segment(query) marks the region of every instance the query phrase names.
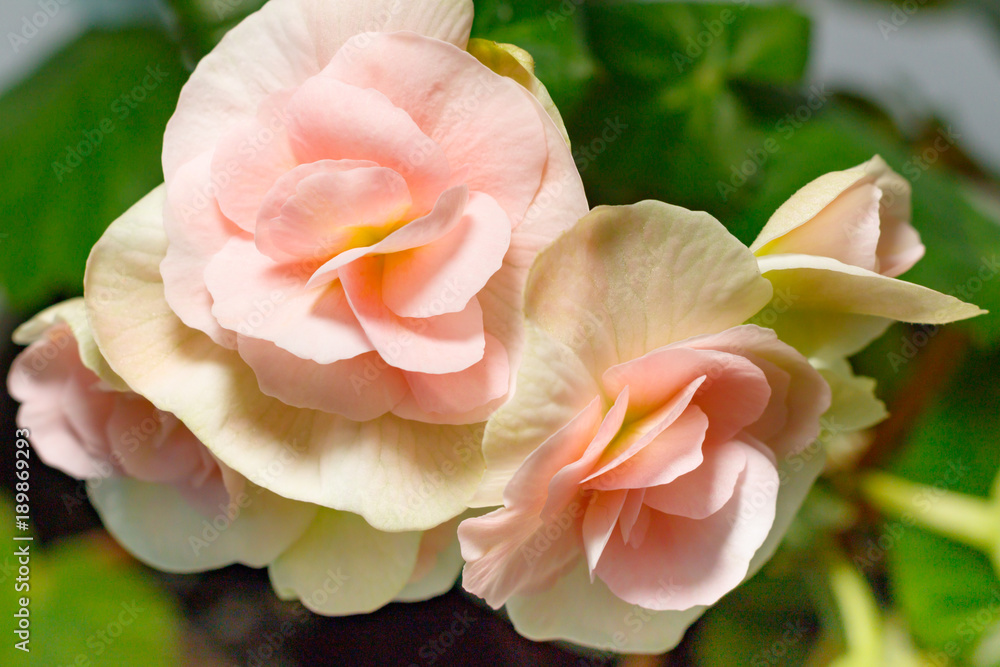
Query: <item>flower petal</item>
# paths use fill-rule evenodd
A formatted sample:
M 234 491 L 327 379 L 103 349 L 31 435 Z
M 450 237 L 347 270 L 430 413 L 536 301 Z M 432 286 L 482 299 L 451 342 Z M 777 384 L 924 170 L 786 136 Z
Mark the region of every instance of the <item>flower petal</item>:
M 234 351 L 219 346 L 201 332 L 185 327 L 165 302 L 158 266 L 167 246 L 158 207 L 150 206 L 151 195 L 115 220 L 92 251 L 85 280 L 86 302 L 95 337 L 110 366 L 136 391 L 147 397 L 156 407 L 177 415 L 224 464 L 249 477 L 274 465 L 282 474 L 268 477 L 266 487 L 282 496 L 362 515 L 376 528 L 388 530 L 422 530 L 436 525 L 462 512 L 482 475 L 481 425 L 449 426 L 417 423 L 387 416 L 375 421 L 358 423 L 335 415 L 294 408 L 260 393 L 254 373 Z M 108 301 L 94 301 L 99 294 L 107 296 Z
M 627 602 L 659 610 L 684 610 L 693 606 L 713 604 L 745 578 L 751 558 L 767 537 L 772 526 L 779 485 L 778 474 L 773 461 L 752 445 L 735 442 L 745 453 L 746 465 L 731 499 L 717 512 L 703 519 L 694 519 L 654 512 L 643 543 L 638 548 L 625 543 L 619 534 L 613 532 L 594 573 L 606 583 L 610 590 Z M 664 578 L 674 587 L 667 600 L 656 600 L 655 592 Z
M 362 258 L 339 270 L 342 285 L 351 307 L 369 340 L 382 357 L 394 367 L 407 371 L 438 374 L 453 373 L 467 369 L 483 359 L 485 351 L 485 334 L 483 326 L 483 312 L 474 296 L 461 311 L 416 319 L 399 317 L 388 309 L 382 300 L 383 263 L 377 258 Z
M 182 91 L 176 112 L 168 124 L 164 140 L 163 167 L 167 179 L 183 164 L 217 141 L 218 137 L 235 123 L 255 116 L 259 106 L 267 97 L 283 89 L 299 86 L 308 78 L 320 72 L 351 37 L 367 32 L 408 30 L 465 48 L 474 15 L 470 0 L 447 0 L 431 3 L 409 3 L 396 0 L 374 0 L 348 5 L 320 0 L 273 0 L 232 28 L 212 51 L 202 59 Z
M 452 588 L 459 577 L 464 564 L 456 532 L 460 517 L 424 532 L 421 539 L 416 566 L 407 584 L 394 600 L 401 602 L 414 602 L 426 600 L 443 594 Z
M 597 208 L 543 252 L 534 265 L 526 289 L 525 315 L 576 353 L 596 377 L 616 364 L 637 358 L 651 350 L 698 334 L 713 333 L 741 323 L 758 311 L 771 297 L 771 286 L 761 277 L 750 251 L 709 215 L 650 201 L 630 206 Z M 709 267 L 704 257 L 714 258 Z M 590 336 L 580 333 L 591 328 Z
M 298 88 L 289 100 L 286 111 L 290 119 L 288 131 L 292 149 L 300 164 L 326 160 L 370 160 L 405 177 L 413 204 L 414 217 L 430 211 L 441 192 L 448 186 L 452 176 L 449 161 L 442 149 L 417 126 L 407 112 L 395 105 L 377 87 L 357 87 L 329 77 L 314 77 Z M 411 62 L 415 55 L 411 53 L 403 57 Z
M 281 554 L 269 567 L 270 580 L 278 596 L 284 599 L 299 599 L 306 608 L 323 615 L 337 615 L 369 613 L 387 604 L 403 590 L 415 567 L 421 536 L 420 532 L 384 532 L 375 529 L 357 515 L 320 508 L 312 522 L 299 539 Z
M 305 360 L 283 350 L 270 342 L 240 336 L 238 340 L 238 351 L 243 360 L 253 369 L 261 392 L 293 407 L 314 409 L 343 416 L 356 421 L 365 421 L 379 417 L 392 410 L 410 392 L 403 373 L 397 369 L 390 367 L 373 351 L 350 359 L 323 364 Z
M 511 223 L 506 214 L 490 196 L 480 193 L 472 192 L 459 223 L 440 238 L 425 245 L 385 256 L 382 297 L 388 308 L 401 317 L 425 317 L 460 311 L 482 289 L 503 264 L 503 259 L 510 245 Z
M 88 493 L 105 526 L 115 539 L 140 560 L 158 569 L 173 572 L 199 572 L 239 563 L 259 568 L 271 562 L 301 535 L 316 514 L 316 507 L 282 498 L 254 485 L 249 486 L 226 505 L 213 508 L 209 516 L 199 512 L 172 485 L 143 482 L 124 476 L 89 481 Z
M 463 558 L 466 562 L 463 572 L 463 587 L 482 598 L 496 610 L 514 594 L 542 590 L 552 585 L 581 557 L 575 517 L 582 513 L 582 508 L 577 507 L 573 516 L 567 515 L 564 524 L 542 522 L 537 516 L 503 508 L 482 516 L 463 521 L 458 530 Z
M 485 421 L 493 413 L 507 393 L 510 382 L 510 367 L 507 354 L 502 345 L 496 338 L 487 333 L 485 337 L 486 344 L 483 359 L 467 369 L 455 373 L 435 374 L 404 372 L 403 376 L 411 392 L 392 409 L 397 416 L 435 423 L 451 423 L 458 424 Z
M 738 442 L 730 441 L 705 447 L 703 464 L 667 484 L 646 489 L 644 504 L 661 513 L 698 520 L 706 518 L 721 510 L 734 495 L 740 477 L 747 465 L 747 454 Z
M 745 355 L 750 360 L 760 359 L 758 366 L 767 378 L 769 386 L 781 388 L 755 423 L 746 425 L 746 432 L 767 443 L 768 447 L 780 455 L 805 448 L 819 435 L 819 418 L 830 406 L 830 390 L 825 381 L 799 352 L 778 339 L 773 331 L 751 325 L 744 325 L 713 335 L 696 337 L 685 344 L 694 349 L 708 349 Z M 719 417 L 710 415 L 710 421 Z
M 255 242 L 260 252 L 279 262 L 296 259 L 324 261 L 341 252 L 361 244 L 389 229 L 408 213 L 412 202 L 406 182 L 397 172 L 372 162 L 353 160 L 320 160 L 290 170 L 281 176 L 266 195 L 260 207 L 255 230 Z
M 211 193 L 209 154 L 203 154 L 178 170 L 167 193 L 165 186 L 156 189 L 140 202 L 146 210 L 143 214 L 160 218 L 171 242 L 159 266 L 165 288 L 165 298 L 184 323 L 206 333 L 219 344 L 231 348 L 235 348 L 235 335 L 222 327 L 212 315 L 213 299 L 205 283 L 205 270 L 212 258 L 234 237 L 249 237 L 223 215 Z
M 507 611 L 517 632 L 523 636 L 535 641 L 563 640 L 590 647 L 622 653 L 663 653 L 679 643 L 686 629 L 705 611 L 705 607 L 695 607 L 682 611 L 653 611 L 624 601 L 611 592 L 601 580 L 590 581 L 586 563 L 581 560 L 573 569 L 556 581 L 552 587 L 530 595 L 516 595 L 507 602 Z M 661 580 L 653 599 L 667 599 L 672 589 L 666 581 Z
M 414 34 L 399 33 L 358 36 L 353 43 L 366 43 L 363 49 L 350 50 L 351 43 L 334 58 L 323 74 L 361 88 L 375 88 L 383 92 L 397 107 L 405 110 L 428 137 L 443 150 L 453 168 L 459 170 L 455 180 L 492 196 L 507 213 L 515 225 L 520 221 L 539 188 L 547 156 L 544 130 L 533 97 L 520 85 L 491 71 L 462 49 Z M 510 156 L 517 156 L 517 169 L 511 169 Z
M 306 288 L 304 284 L 308 269 L 298 264 L 280 264 L 260 253 L 251 239 L 233 237 L 210 261 L 205 272 L 205 281 L 214 299 L 212 313 L 221 325 L 241 336 L 270 341 L 280 348 L 300 358 L 324 364 L 353 358 L 375 350 L 359 323 L 340 284 L 332 284 L 324 288 Z
M 495 412 L 487 424 L 483 447 L 487 470 L 471 506 L 485 507 L 503 504 L 505 487 L 528 456 L 538 449 L 549 436 L 568 424 L 586 408 L 591 411 L 592 437 L 601 421 L 600 401 L 594 398 L 601 393 L 597 383 L 569 348 L 555 341 L 529 323 L 526 327 L 528 357 L 524 357 L 517 379 L 517 388 L 509 402 Z M 575 458 L 570 453 L 568 459 L 559 454 L 555 468 L 540 474 L 539 480 L 549 478 Z M 529 495 L 535 494 L 529 487 Z
M 939 324 L 970 318 L 985 312 L 975 306 L 927 288 L 842 263 L 830 258 L 805 255 L 771 255 L 759 258 L 760 269 L 777 289 L 788 289 L 797 295 L 796 308 L 866 315 L 893 319 L 905 322 Z

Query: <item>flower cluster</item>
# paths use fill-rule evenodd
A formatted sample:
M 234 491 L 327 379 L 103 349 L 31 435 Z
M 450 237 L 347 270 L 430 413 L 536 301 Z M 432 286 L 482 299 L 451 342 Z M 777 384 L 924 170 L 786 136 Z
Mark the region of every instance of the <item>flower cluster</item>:
M 469 39 L 473 6 L 467 0 L 346 2 L 275 0 L 231 30 L 193 72 L 163 137 L 164 183 L 113 223 L 90 254 L 82 298 L 54 306 L 17 330 L 15 339 L 28 346 L 12 368 L 8 384 L 43 461 L 83 480 L 107 528 L 137 557 L 167 571 L 197 571 L 237 562 L 268 568 L 276 592 L 323 614 L 367 613 L 393 600 L 422 600 L 450 589 L 464 565 L 463 586 L 495 607 L 505 605 L 517 630 L 529 638 L 566 640 L 624 652 L 666 651 L 701 612 L 756 571 L 773 552 L 824 463 L 821 424 L 835 422 L 843 433 L 868 427 L 886 415 L 868 380 L 854 376 L 845 358 L 869 344 L 892 320 L 938 324 L 971 317 L 981 311 L 956 299 L 897 279 L 925 253 L 910 219 L 908 185 L 880 159 L 812 181 L 777 211 L 749 249 L 710 216 L 654 201 L 590 210 L 561 119 L 525 52 L 513 46 Z

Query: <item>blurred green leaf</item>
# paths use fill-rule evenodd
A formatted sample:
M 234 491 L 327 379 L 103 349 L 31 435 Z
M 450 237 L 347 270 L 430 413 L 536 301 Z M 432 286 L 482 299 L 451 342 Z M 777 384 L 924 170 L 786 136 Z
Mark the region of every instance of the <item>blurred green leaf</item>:
M 723 218 L 736 216 L 749 198 L 745 191 L 733 199 L 720 199 L 719 184 L 727 182 L 747 160 L 753 160 L 780 115 L 794 109 L 802 101 L 785 89 L 798 83 L 808 58 L 809 21 L 787 6 L 754 7 L 731 4 L 671 3 L 588 4 L 584 13 L 594 55 L 607 72 L 591 90 L 578 115 L 569 115 L 567 120 L 591 199 L 602 204 L 624 204 L 652 197 L 694 209 L 709 210 Z M 608 142 L 605 130 L 609 122 L 627 128 Z
M 914 527 L 905 527 L 888 551 L 889 575 L 897 602 L 905 613 L 915 637 L 925 645 L 938 651 L 966 656 L 972 652 L 982 634 L 1000 620 L 1000 582 L 985 554 Z M 943 391 L 941 401 L 915 425 L 912 436 L 892 468 L 893 472 L 913 481 L 929 485 L 931 490 L 913 502 L 934 503 L 936 488 L 986 497 L 1000 466 L 1000 453 L 996 440 L 1000 427 L 1000 387 L 996 380 L 1000 375 L 1000 352 L 974 352 L 949 388 Z
M 0 98 L 0 153 L 7 156 L 4 187 L 0 195 L 0 208 L 3 212 L 0 242 L 5 259 L 0 265 L 0 282 L 14 308 L 24 310 L 38 309 L 55 297 L 81 293 L 84 264 L 91 247 L 109 223 L 162 180 L 160 157 L 164 127 L 174 108 L 180 88 L 187 77 L 176 48 L 158 29 L 132 29 L 118 32 L 91 32 L 53 57 L 39 71 Z
M 658 85 L 668 85 L 676 81 L 691 80 L 694 86 L 705 77 L 704 70 L 719 70 L 718 80 L 743 80 L 785 85 L 793 84 L 800 80 L 806 65 L 809 49 L 810 24 L 807 18 L 792 8 L 784 6 L 758 7 L 744 2 L 724 3 L 680 3 L 651 2 L 638 3 L 599 4 L 588 8 L 588 26 L 595 54 L 616 75 L 636 78 Z
M 167 595 L 155 587 L 144 572 L 105 538 L 79 537 L 66 540 L 42 551 L 36 541 L 13 541 L 14 512 L 6 497 L 0 500 L 0 535 L 12 554 L 15 549 L 28 545 L 30 574 L 25 578 L 30 590 L 4 595 L 3 616 L 9 620 L 21 608 L 17 597 L 29 598 L 30 639 L 26 665 L 73 665 L 84 667 L 135 665 L 171 667 L 180 663 L 179 644 L 179 618 Z M 14 589 L 14 575 L 20 564 L 13 555 L 6 555 L 7 563 L 14 563 L 5 583 Z

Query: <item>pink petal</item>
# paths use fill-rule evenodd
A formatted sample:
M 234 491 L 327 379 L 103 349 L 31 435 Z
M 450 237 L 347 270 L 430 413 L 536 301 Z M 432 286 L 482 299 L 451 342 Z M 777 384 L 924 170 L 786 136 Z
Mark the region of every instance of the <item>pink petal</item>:
M 213 299 L 205 283 L 205 270 L 211 260 L 231 238 L 249 238 L 222 214 L 214 198 L 210 169 L 210 153 L 206 152 L 178 170 L 171 181 L 163 214 L 163 225 L 169 242 L 166 255 L 159 265 L 164 284 L 165 298 L 170 307 L 186 325 L 206 333 L 217 343 L 231 349 L 235 348 L 235 335 L 221 327 L 212 314 Z
M 613 490 L 594 493 L 590 498 L 582 523 L 582 537 L 587 561 L 593 581 L 593 572 L 617 524 L 627 497 L 630 492 L 626 490 Z
M 289 135 L 292 148 L 299 162 L 306 163 L 322 160 L 369 160 L 402 174 L 408 183 L 415 214 L 422 215 L 430 211 L 441 192 L 450 184 L 451 168 L 441 148 L 423 133 L 406 112 L 395 106 L 378 89 L 354 87 L 328 77 L 315 77 L 302 85 L 290 99 L 287 109 L 290 118 Z
M 214 499 L 224 503 L 228 496 L 218 464 L 205 447 L 174 415 L 157 410 L 150 402 L 135 393 L 116 393 L 115 406 L 106 424 L 106 431 L 114 459 L 126 475 L 147 482 L 171 484 L 201 506 L 218 512 L 217 506 L 203 504 Z
M 633 529 L 639 521 L 640 514 L 643 514 L 644 507 L 643 500 L 647 489 L 635 489 L 629 491 L 625 503 L 619 516 L 619 527 L 621 531 L 622 538 L 626 543 L 630 543 L 629 539 Z M 648 524 L 648 516 L 646 516 L 644 521 Z M 639 531 L 636 531 L 636 537 L 638 538 Z M 648 515 L 648 507 L 644 513 Z M 637 543 L 641 543 L 641 538 L 639 538 Z
M 486 344 L 483 359 L 466 370 L 447 374 L 403 373 L 411 391 L 412 402 L 406 402 L 392 410 L 397 416 L 425 421 L 445 423 L 473 423 L 485 420 L 497 406 L 495 401 L 506 396 L 511 380 L 511 372 L 506 351 L 496 338 L 486 332 L 485 337 Z
M 584 481 L 585 489 L 639 489 L 669 483 L 699 466 L 703 460 L 702 448 L 710 421 L 696 405 L 690 405 L 675 419 L 664 419 L 637 442 L 635 447 L 629 447 L 627 452 L 635 451 L 629 456 L 618 456 Z
M 354 315 L 339 284 L 310 290 L 303 286 L 309 269 L 296 264 L 278 264 L 258 251 L 252 240 L 234 237 L 212 260 L 206 271 L 206 282 L 214 299 L 213 314 L 222 326 L 243 336 L 269 341 L 300 358 L 324 364 L 351 358 L 374 350 Z
M 831 257 L 845 263 L 869 270 L 876 270 L 876 249 L 879 242 L 880 228 L 879 204 L 883 191 L 872 183 L 861 182 L 843 192 L 813 218 L 774 241 L 765 248 L 768 253 L 798 253 Z
M 907 219 L 898 219 L 888 214 L 884 214 L 882 218 L 881 234 L 876 252 L 878 259 L 878 272 L 889 277 L 895 277 L 907 271 L 924 256 L 926 250 L 919 234 L 911 225 Z
M 326 260 L 348 249 L 370 245 L 389 233 L 406 215 L 412 203 L 405 180 L 398 173 L 374 163 L 351 160 L 323 160 L 298 167 L 282 176 L 266 196 L 260 210 L 255 239 L 258 250 L 277 261 L 285 261 L 292 258 Z
M 341 282 L 351 307 L 371 343 L 381 356 L 393 366 L 402 370 L 435 374 L 451 373 L 467 369 L 483 359 L 485 351 L 485 337 L 482 311 L 477 300 L 472 299 L 462 311 L 421 319 L 403 318 L 394 314 L 384 305 L 381 294 L 382 262 L 376 258 L 362 258 L 340 269 Z
M 324 364 L 302 359 L 285 351 L 268 341 L 240 336 L 238 342 L 240 356 L 254 370 L 261 392 L 293 407 L 313 409 L 341 415 L 355 421 L 366 421 L 380 417 L 394 408 L 410 392 L 402 372 L 390 366 L 374 351 L 353 358 Z
M 634 457 L 677 420 L 680 418 L 689 405 L 699 387 L 704 381 L 703 376 L 695 379 L 655 411 L 632 423 L 616 436 L 613 446 L 607 447 L 600 458 L 596 471 L 592 472 L 583 482 L 588 482 L 621 465 Z M 700 454 L 692 463 L 696 465 L 700 458 Z M 631 387 L 627 387 L 630 396 Z
M 580 554 L 577 522 L 573 520 L 561 526 L 554 523 L 545 524 L 536 516 L 502 508 L 483 516 L 465 520 L 459 525 L 458 534 L 463 558 L 466 562 L 463 572 L 463 587 L 483 599 L 494 608 L 502 606 L 510 596 L 519 593 L 529 593 L 548 588 L 578 561 Z
M 388 255 L 385 259 L 383 283 L 383 298 L 387 306 L 400 317 L 423 317 L 461 310 L 487 283 L 500 268 L 510 243 L 511 223 L 507 215 L 489 195 L 472 192 L 460 222 L 441 238 L 422 246 Z
M 423 132 L 442 148 L 459 181 L 494 197 L 516 225 L 520 221 L 539 188 L 547 157 L 546 138 L 539 113 L 529 93 L 513 80 L 495 74 L 462 49 L 414 34 L 398 33 L 358 36 L 353 42 L 365 41 L 365 48 L 350 51 L 350 42 L 322 73 L 361 88 L 375 88 L 382 92 L 398 107 L 406 110 Z M 516 169 L 512 169 L 512 160 L 516 160 Z
M 553 516 L 562 510 L 580 490 L 581 483 L 602 456 L 621 428 L 626 414 L 629 393 L 627 387 L 618 396 L 614 404 L 605 416 L 592 440 L 580 457 L 557 472 L 548 484 L 548 497 L 542 512 L 542 518 Z
M 541 513 L 549 495 L 541 489 L 547 489 L 554 476 L 561 470 L 583 457 L 603 426 L 604 418 L 600 397 L 595 397 L 586 407 L 532 451 L 513 475 L 503 492 L 503 503 L 508 508 Z
M 704 461 L 700 466 L 668 483 L 646 489 L 644 502 L 649 507 L 661 513 L 693 519 L 704 519 L 720 511 L 733 496 L 740 477 L 747 465 L 746 447 L 741 443 L 732 441 L 704 447 Z
M 259 106 L 275 92 L 300 85 L 327 65 L 351 37 L 367 32 L 409 30 L 465 48 L 473 16 L 472 3 L 465 0 L 430 3 L 402 3 L 397 0 L 368 0 L 348 5 L 321 0 L 282 0 L 271 2 L 233 27 L 213 50 L 203 58 L 185 86 L 164 138 L 164 173 L 169 181 L 177 168 L 217 141 L 219 136 L 236 123 L 254 117 Z
M 95 478 L 108 475 L 112 469 L 107 460 L 107 447 L 101 427 L 113 407 L 113 394 L 96 390 L 97 376 L 85 368 L 80 360 L 76 342 L 67 325 L 56 325 L 41 339 L 33 343 L 16 357 L 12 364 L 7 380 L 9 394 L 21 403 L 17 416 L 18 425 L 30 429 L 32 447 L 42 461 L 78 479 Z
M 798 351 L 778 339 L 774 331 L 752 325 L 742 325 L 717 334 L 697 337 L 685 342 L 690 347 L 696 349 L 712 349 L 724 352 L 746 353 L 753 358 L 759 358 L 779 368 L 777 373 L 767 364 L 761 364 L 764 374 L 770 373 L 768 380 L 778 390 L 771 400 L 784 402 L 783 408 L 769 406 L 756 423 L 747 426 L 746 431 L 765 442 L 779 457 L 798 451 L 809 445 L 819 434 L 819 418 L 829 407 L 831 398 L 829 386 L 822 377 Z M 786 414 L 786 421 L 777 428 L 781 413 Z M 789 377 L 787 391 L 783 391 L 786 373 Z
M 257 213 L 265 196 L 281 175 L 297 166 L 287 135 L 288 117 L 283 108 L 294 90 L 287 90 L 275 94 L 264 103 L 255 117 L 237 123 L 223 134 L 216 145 L 211 164 L 211 180 L 217 187 L 217 197 L 220 209 L 226 217 L 247 232 L 254 233 L 257 220 Z
M 378 242 L 371 245 L 348 249 L 329 260 L 316 270 L 308 282 L 307 287 L 316 287 L 332 281 L 339 277 L 337 270 L 362 257 L 395 253 L 426 245 L 445 236 L 461 222 L 464 210 L 468 201 L 468 189 L 464 186 L 455 186 L 442 193 L 431 212 L 424 216 L 408 223 Z
M 639 548 L 626 544 L 618 533 L 612 533 L 594 573 L 621 599 L 648 609 L 661 610 L 682 610 L 697 605 L 710 605 L 739 584 L 746 575 L 753 555 L 764 542 L 773 524 L 779 479 L 773 462 L 754 446 L 740 442 L 747 455 L 747 465 L 740 477 L 737 492 L 719 511 L 704 519 L 691 519 L 654 512 L 644 540 Z M 668 581 L 669 594 L 664 596 L 661 589 L 664 581 Z
M 706 349 L 692 349 L 688 342 L 696 337 L 653 350 L 637 359 L 617 365 L 606 371 L 602 379 L 607 390 L 612 391 L 626 383 L 632 388 L 636 397 L 634 404 L 640 412 L 651 406 L 660 405 L 681 388 L 700 376 L 705 378 L 693 400 L 709 417 L 709 431 L 706 437 L 714 441 L 723 441 L 731 438 L 741 429 L 757 420 L 767 407 L 770 393 L 765 374 L 750 361 L 740 355 L 741 347 L 731 351 L 710 351 Z

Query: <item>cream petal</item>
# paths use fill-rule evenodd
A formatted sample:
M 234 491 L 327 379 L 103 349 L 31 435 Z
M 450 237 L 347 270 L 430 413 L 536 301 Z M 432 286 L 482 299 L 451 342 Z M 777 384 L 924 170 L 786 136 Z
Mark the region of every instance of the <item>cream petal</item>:
M 384 532 L 375 529 L 357 515 L 321 508 L 302 536 L 269 565 L 270 580 L 278 596 L 284 599 L 299 599 L 306 608 L 323 615 L 339 615 L 369 613 L 387 604 L 403 590 L 415 567 L 421 536 L 420 532 Z

